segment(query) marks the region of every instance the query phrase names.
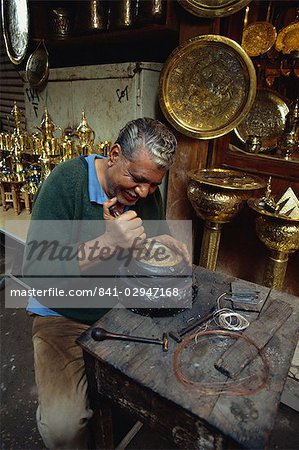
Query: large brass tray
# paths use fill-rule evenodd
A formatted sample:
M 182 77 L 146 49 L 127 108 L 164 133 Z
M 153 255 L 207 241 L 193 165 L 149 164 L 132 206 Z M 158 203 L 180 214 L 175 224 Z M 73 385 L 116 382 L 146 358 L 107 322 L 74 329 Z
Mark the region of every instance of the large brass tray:
M 28 44 L 29 28 L 29 16 L 27 0 L 1 0 L 1 6 L 2 26 L 4 39 L 7 53 L 11 61 L 15 64 L 20 64 L 24 58 L 26 54 Z
M 246 118 L 236 127 L 235 132 L 240 140 L 245 143 L 249 136 L 250 135 L 255 135 L 261 137 L 261 151 L 271 150 L 277 146 L 277 141 L 283 132 L 285 127 L 286 117 L 289 111 L 288 107 L 284 100 L 276 92 L 266 89 L 258 89 L 256 97 L 253 106 Z
M 250 110 L 254 100 L 256 91 L 256 79 L 255 70 L 250 58 L 238 43 L 228 38 L 217 35 L 204 35 L 190 39 L 173 51 L 164 66 L 160 76 L 160 87 L 159 98 L 162 111 L 171 124 L 182 133 L 200 139 L 212 139 L 228 133 L 242 121 Z
M 208 17 L 210 18 L 226 16 L 234 13 L 238 11 L 247 5 L 251 0 L 178 0 L 181 5 L 189 12 L 194 15 L 201 17 Z

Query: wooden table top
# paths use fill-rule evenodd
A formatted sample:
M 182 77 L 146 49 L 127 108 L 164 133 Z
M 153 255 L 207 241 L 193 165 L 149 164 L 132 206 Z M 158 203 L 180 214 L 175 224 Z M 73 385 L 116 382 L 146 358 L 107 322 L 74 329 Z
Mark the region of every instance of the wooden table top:
M 17 216 L 12 208 L 4 212 L 0 207 L 0 231 L 19 242 L 25 244 L 31 216 L 24 210 Z
M 249 448 L 264 448 L 274 425 L 275 417 L 280 398 L 297 341 L 299 310 L 298 298 L 278 291 L 272 291 L 268 288 L 240 280 L 248 287 L 260 291 L 260 312 L 245 313 L 251 325 L 245 332 L 254 341 L 259 342 L 259 336 L 266 341 L 274 334 L 262 351 L 266 357 L 269 373 L 264 387 L 256 393 L 237 396 L 219 392 L 206 394 L 196 387 L 196 382 L 194 388 L 179 381 L 174 373 L 173 366 L 174 353 L 178 346 L 176 342 L 170 339 L 168 352 L 163 352 L 161 346 L 109 340 L 101 342 L 94 341 L 89 334 L 94 326 L 101 326 L 112 332 L 150 337 L 161 338 L 163 332 L 182 329 L 189 318 L 205 314 L 213 307 L 218 296 L 230 290 L 230 283 L 237 280 L 236 278 L 197 267 L 194 272 L 198 286 L 198 294 L 192 310 L 185 311 L 173 317 L 155 318 L 141 316 L 125 309 L 112 309 L 104 317 L 80 337 L 78 342 L 85 351 L 94 356 L 101 365 L 114 370 L 123 377 L 126 384 L 129 380 L 149 391 L 199 420 L 203 424 L 232 439 L 239 444 Z M 288 308 L 289 315 L 277 329 L 277 317 L 267 316 L 267 309 L 274 307 L 274 316 L 278 316 L 275 307 Z M 201 363 L 204 368 L 211 365 L 211 356 L 203 353 Z M 246 367 L 254 366 L 254 360 Z M 113 382 L 107 379 L 104 384 Z M 223 375 L 225 381 L 229 379 Z

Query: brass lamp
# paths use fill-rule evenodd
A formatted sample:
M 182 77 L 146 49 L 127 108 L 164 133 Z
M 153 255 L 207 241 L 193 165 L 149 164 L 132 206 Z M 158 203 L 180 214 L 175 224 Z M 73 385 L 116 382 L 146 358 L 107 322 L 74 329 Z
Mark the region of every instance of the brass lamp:
M 198 169 L 188 172 L 189 181 L 187 191 L 189 199 L 198 216 L 205 221 L 203 238 L 202 242 L 200 258 L 200 265 L 214 271 L 216 268 L 222 225 L 231 221 L 239 212 L 247 199 L 253 196 L 254 191 L 265 187 L 266 182 L 260 178 L 242 172 L 217 168 L 211 169 Z

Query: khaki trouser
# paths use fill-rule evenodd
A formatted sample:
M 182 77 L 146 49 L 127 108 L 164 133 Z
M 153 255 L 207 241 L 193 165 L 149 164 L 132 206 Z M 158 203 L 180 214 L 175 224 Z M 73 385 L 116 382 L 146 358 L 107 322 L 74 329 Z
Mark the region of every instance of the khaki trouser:
M 33 336 L 35 375 L 38 392 L 37 425 L 45 445 L 49 449 L 87 449 L 89 438 L 87 424 L 93 413 L 89 407 L 87 395 L 87 384 L 84 367 L 84 362 L 81 348 L 75 342 L 78 336 L 86 330 L 89 326 L 61 317 L 51 316 L 47 317 L 35 316 L 33 322 Z

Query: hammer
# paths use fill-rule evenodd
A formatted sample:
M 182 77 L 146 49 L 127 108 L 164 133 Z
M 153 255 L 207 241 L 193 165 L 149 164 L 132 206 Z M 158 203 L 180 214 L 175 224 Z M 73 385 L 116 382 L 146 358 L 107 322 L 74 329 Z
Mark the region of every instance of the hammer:
M 163 350 L 164 351 L 168 351 L 168 334 L 163 332 L 162 339 L 158 339 L 143 337 L 127 335 L 114 333 L 107 331 L 102 328 L 94 328 L 91 333 L 92 338 L 97 341 L 103 341 L 107 339 L 111 339 L 118 340 L 135 342 L 161 345 Z

